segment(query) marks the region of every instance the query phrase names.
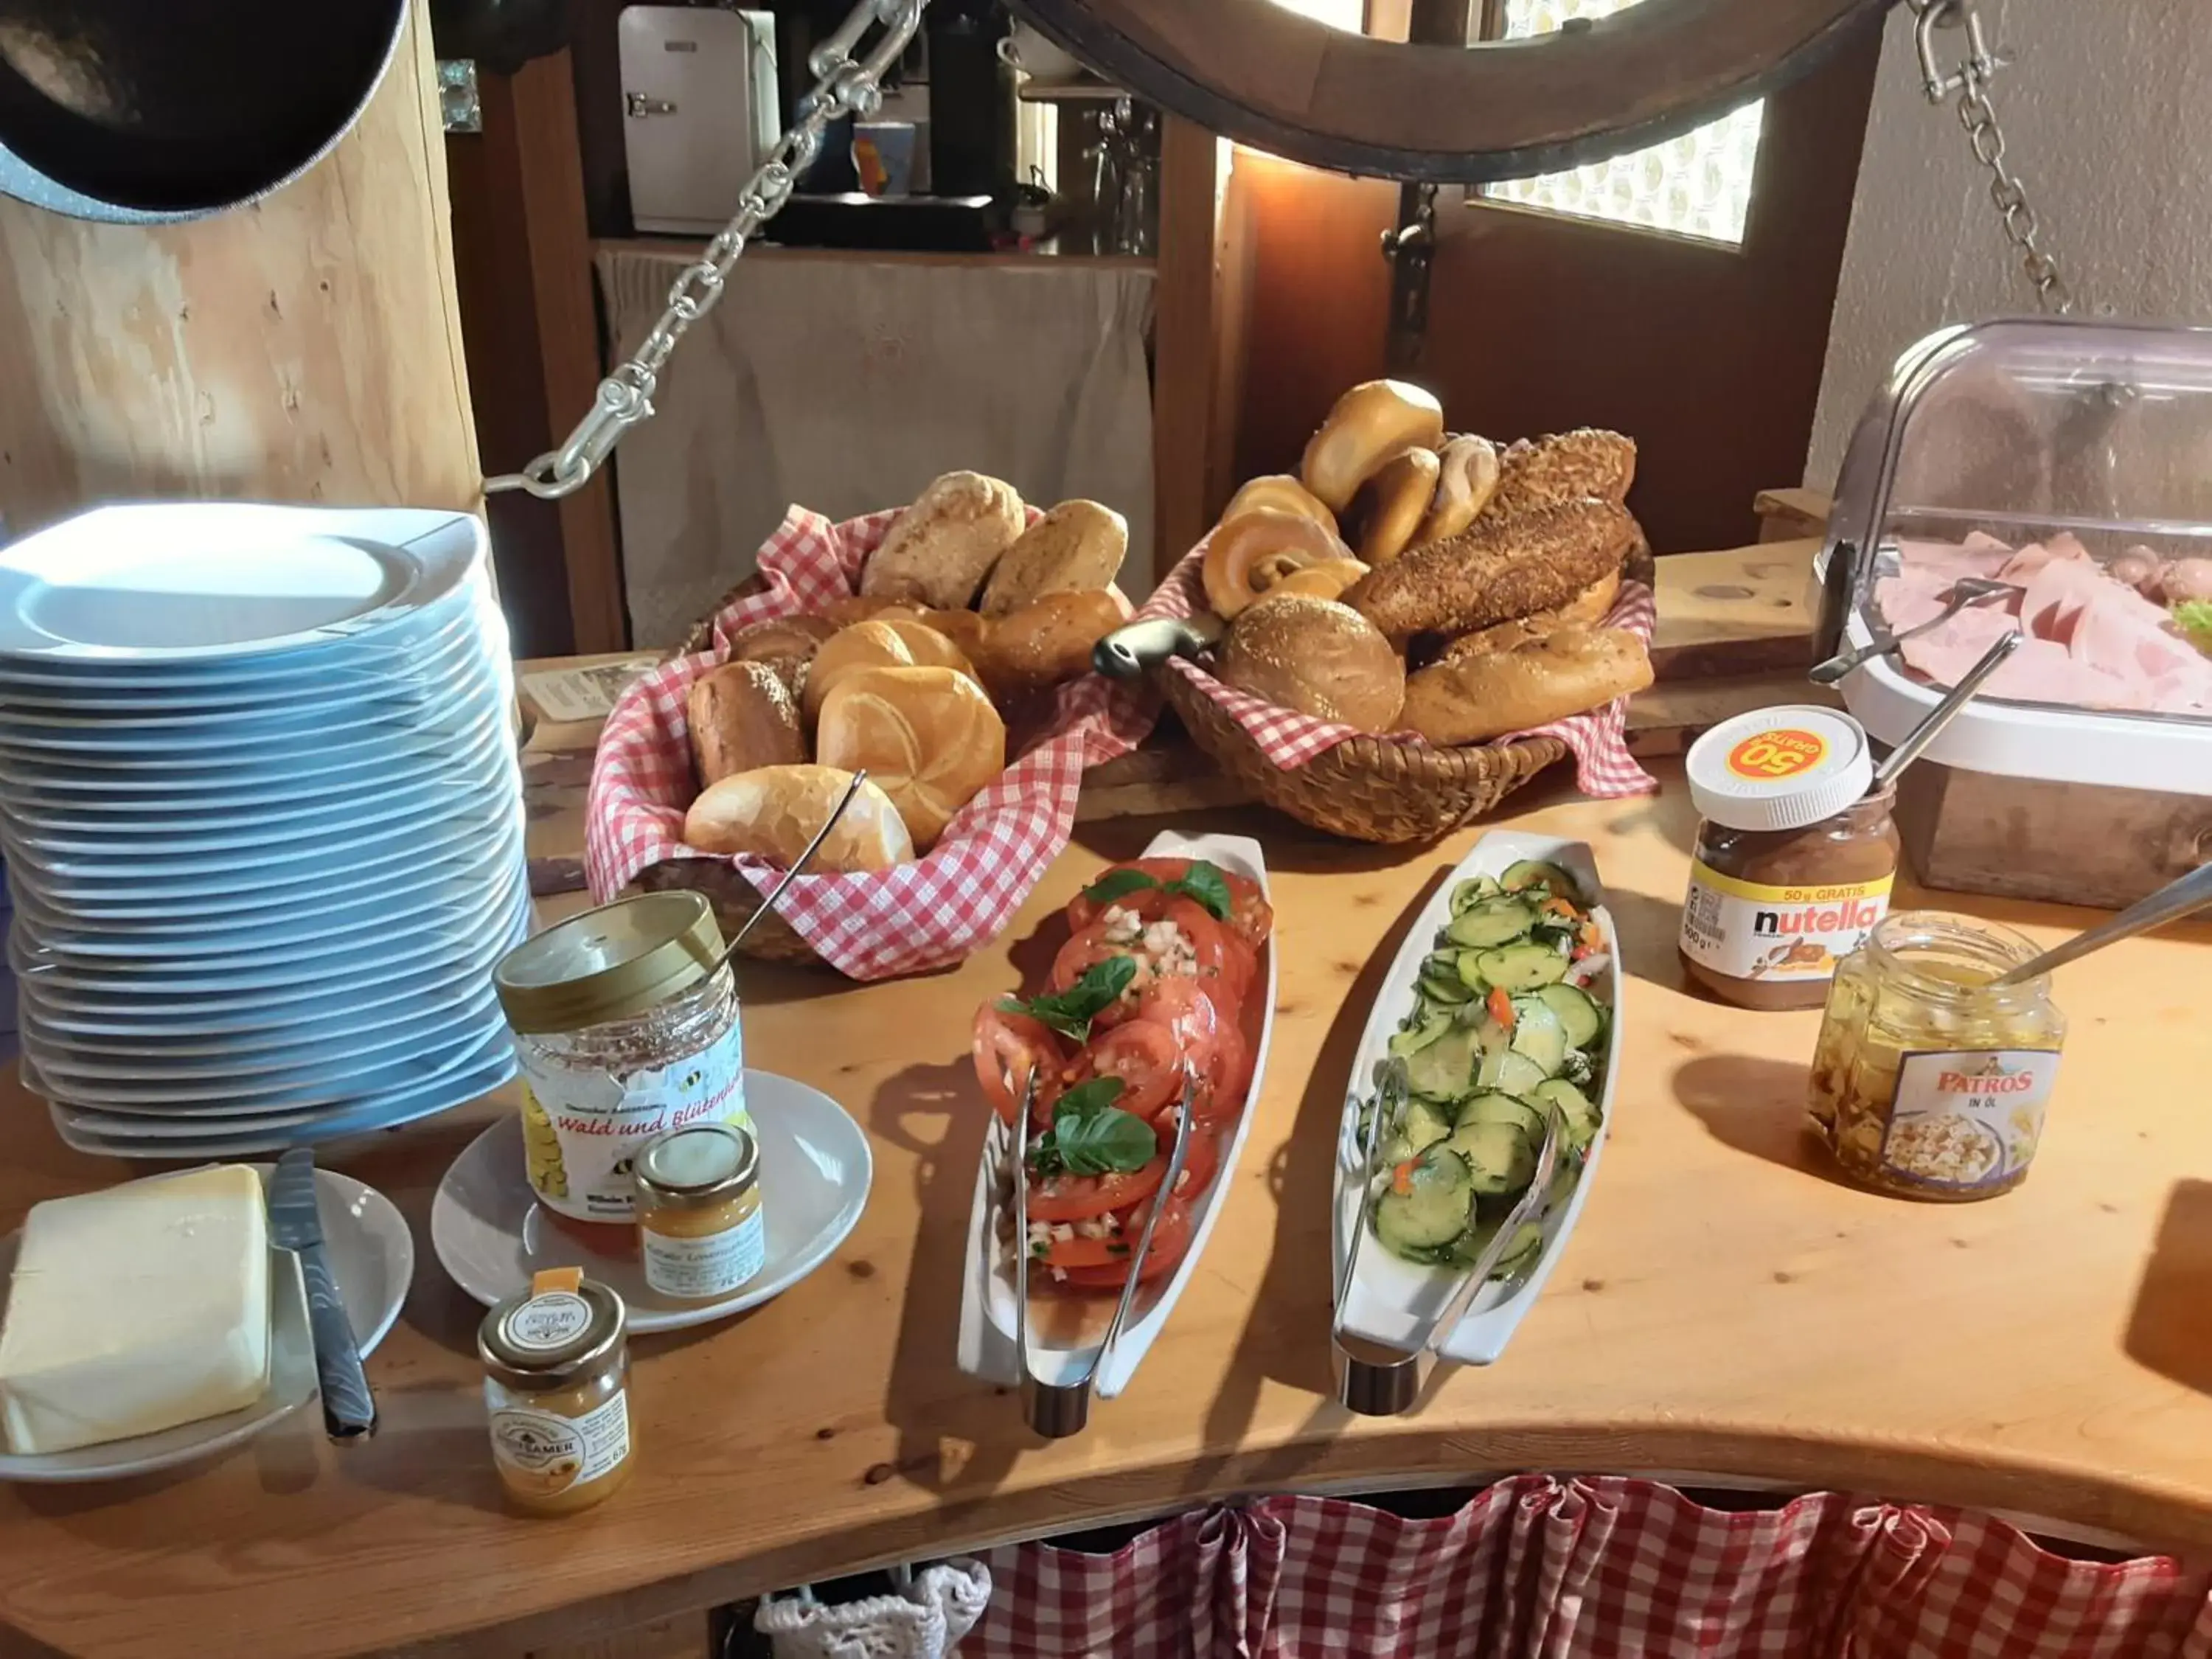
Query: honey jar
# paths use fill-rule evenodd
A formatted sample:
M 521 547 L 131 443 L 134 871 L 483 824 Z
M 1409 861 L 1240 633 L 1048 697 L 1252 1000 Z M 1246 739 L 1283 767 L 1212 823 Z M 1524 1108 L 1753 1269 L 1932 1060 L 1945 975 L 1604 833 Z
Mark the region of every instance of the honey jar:
M 641 1252 L 647 1284 L 655 1293 L 679 1302 L 708 1302 L 729 1296 L 760 1271 L 765 1258 L 765 1226 L 757 1182 L 758 1144 L 745 1129 L 727 1123 L 701 1123 L 669 1132 L 641 1150 L 633 1167 Z
M 492 1308 L 480 1327 L 478 1340 L 494 1461 L 508 1500 L 519 1510 L 539 1516 L 567 1515 L 591 1507 L 613 1493 L 628 1479 L 634 1462 L 627 1396 L 626 1310 L 617 1293 L 572 1268 L 538 1273 L 530 1289 Z

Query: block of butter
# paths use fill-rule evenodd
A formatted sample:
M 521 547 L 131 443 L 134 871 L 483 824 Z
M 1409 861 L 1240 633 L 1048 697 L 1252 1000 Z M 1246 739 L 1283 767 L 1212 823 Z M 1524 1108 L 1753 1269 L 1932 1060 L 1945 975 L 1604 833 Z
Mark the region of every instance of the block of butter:
M 9 1449 L 18 1455 L 50 1454 L 161 1430 L 252 1405 L 266 1388 L 270 1361 L 270 1257 L 263 1188 L 252 1169 L 229 1164 L 157 1177 L 35 1205 L 24 1223 L 0 1328 L 0 1421 Z

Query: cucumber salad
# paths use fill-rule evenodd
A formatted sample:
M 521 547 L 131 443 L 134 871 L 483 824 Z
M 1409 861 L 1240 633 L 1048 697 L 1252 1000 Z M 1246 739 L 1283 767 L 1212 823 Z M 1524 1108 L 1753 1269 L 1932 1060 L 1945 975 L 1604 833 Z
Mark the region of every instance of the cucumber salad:
M 1390 1053 L 1404 1062 L 1408 1092 L 1395 1121 L 1382 1125 L 1379 1186 L 1368 1207 L 1376 1237 L 1396 1255 L 1418 1263 L 1471 1268 L 1533 1181 L 1551 1106 L 1564 1122 L 1557 1186 L 1563 1191 L 1578 1175 L 1599 1127 L 1604 1042 L 1610 1012 L 1584 988 L 1608 967 L 1606 943 L 1571 874 L 1550 863 L 1522 860 L 1496 878 L 1481 875 L 1460 883 L 1449 898 L 1450 917 L 1420 968 L 1413 1010 L 1389 1041 Z M 1528 1221 L 1508 1245 L 1492 1276 L 1510 1279 L 1534 1263 L 1541 1248 L 1542 1229 Z M 1364 1146 L 1379 1103 L 1370 1100 L 1361 1117 Z

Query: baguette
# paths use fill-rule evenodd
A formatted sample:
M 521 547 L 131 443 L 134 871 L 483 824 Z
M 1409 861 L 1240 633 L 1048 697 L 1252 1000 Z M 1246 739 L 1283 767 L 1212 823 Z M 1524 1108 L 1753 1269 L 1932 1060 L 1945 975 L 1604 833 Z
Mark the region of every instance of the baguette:
M 1640 535 L 1633 518 L 1618 503 L 1589 499 L 1507 517 L 1486 512 L 1462 536 L 1412 549 L 1390 564 L 1378 568 L 1346 592 L 1345 599 L 1400 647 L 1421 632 L 1460 635 L 1565 604 L 1607 574 L 1617 572 Z
M 1569 627 L 1510 651 L 1474 653 L 1439 662 L 1409 676 L 1400 723 L 1440 747 L 1480 742 L 1576 714 L 1650 687 L 1654 678 L 1643 640 L 1625 630 Z

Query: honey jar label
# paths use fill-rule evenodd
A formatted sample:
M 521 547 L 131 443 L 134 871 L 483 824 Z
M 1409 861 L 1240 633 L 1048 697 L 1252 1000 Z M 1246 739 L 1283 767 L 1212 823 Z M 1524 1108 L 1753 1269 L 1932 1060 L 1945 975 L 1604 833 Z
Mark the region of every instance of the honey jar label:
M 1950 1191 L 2002 1184 L 2027 1166 L 2036 1149 L 2061 1056 L 2054 1050 L 1912 1051 L 1903 1056 L 1880 1156 L 1882 1168 L 1901 1182 Z
M 758 1273 L 765 1261 L 765 1225 L 763 1211 L 757 1205 L 740 1223 L 718 1232 L 694 1237 L 667 1236 L 645 1225 L 640 1232 L 643 1271 L 649 1289 L 663 1295 L 690 1301 L 730 1295 Z
M 512 1490 L 526 1496 L 547 1498 L 595 1480 L 619 1467 L 630 1453 L 626 1391 L 618 1389 L 608 1400 L 580 1416 L 573 1418 L 525 1407 L 506 1407 L 491 1413 L 490 1429 L 494 1456 L 501 1478 Z
M 744 1095 L 742 1028 L 736 1021 L 705 1048 L 667 1066 L 597 1070 L 523 1054 L 523 1128 L 528 1178 L 541 1203 L 572 1218 L 625 1225 L 635 1219 L 632 1159 L 647 1142 L 671 1130 L 699 1122 L 725 1122 L 751 1129 Z
M 1778 982 L 1830 980 L 1841 959 L 1856 951 L 1887 911 L 1893 876 L 1865 882 L 1783 887 L 1755 884 L 1719 873 L 1700 860 L 1694 862 L 1683 910 L 1680 946 L 1687 957 L 1715 973 L 1733 979 Z

